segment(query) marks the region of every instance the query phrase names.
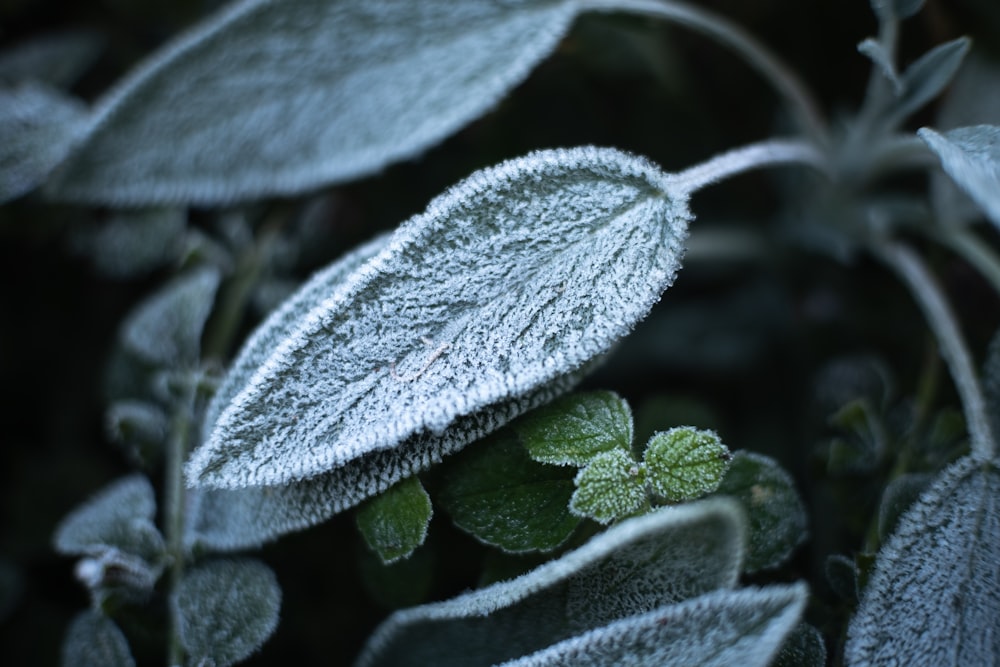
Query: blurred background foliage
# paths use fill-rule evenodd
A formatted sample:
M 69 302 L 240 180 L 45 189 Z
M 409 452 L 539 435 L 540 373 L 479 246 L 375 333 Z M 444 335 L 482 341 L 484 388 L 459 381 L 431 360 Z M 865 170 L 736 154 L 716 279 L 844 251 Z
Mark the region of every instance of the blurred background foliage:
M 882 268 L 861 256 L 846 262 L 799 246 L 789 237 L 780 199 L 787 172 L 749 174 L 696 195 L 692 250 L 674 288 L 586 386 L 615 389 L 632 403 L 640 434 L 682 423 L 717 429 L 729 447 L 771 454 L 791 470 L 811 510 L 811 538 L 778 577 L 808 579 L 816 598 L 808 619 L 826 632 L 842 625 L 847 608 L 825 581 L 827 556 L 854 553 L 864 546 L 882 485 L 878 460 L 867 470 L 832 471 L 827 464 L 830 440 L 862 448 L 871 423 L 827 418 L 845 403 L 875 391 L 873 414 L 890 438 L 911 437 L 917 408 L 934 414 L 958 404 L 930 337 L 909 295 Z M 128 283 L 104 277 L 73 249 L 74 230 L 104 220 L 111 212 L 51 205 L 29 196 L 0 208 L 0 372 L 3 383 L 0 460 L 0 655 L 6 665 L 55 665 L 67 621 L 89 601 L 73 577 L 71 559 L 56 556 L 49 543 L 56 521 L 103 485 L 130 470 L 129 458 L 104 433 L 104 376 L 120 322 L 132 306 L 170 276 L 169 267 Z M 493 111 L 421 157 L 389 168 L 379 175 L 299 199 L 261 202 L 263 212 L 316 208 L 323 241 L 289 267 L 299 279 L 379 230 L 392 228 L 474 169 L 539 148 L 594 143 L 642 153 L 669 170 L 681 169 L 722 150 L 771 135 L 786 126 L 771 90 L 731 53 L 697 34 L 647 19 L 593 15 L 580 20 L 558 50 Z M 442 513 L 432 525 L 428 544 L 402 564 L 383 569 L 363 550 L 350 513 L 264 548 L 261 556 L 276 569 L 284 594 L 281 623 L 274 637 L 247 664 L 339 664 L 350 660 L 387 608 L 445 596 L 526 569 L 538 559 L 502 557 L 457 532 Z M 877 27 L 865 0 L 714 0 L 701 2 L 750 30 L 808 81 L 831 118 L 854 109 L 864 94 L 870 64 L 854 47 Z M 220 2 L 184 0 L 104 1 L 0 0 L 0 46 L 56 31 L 83 28 L 94 32 L 104 45 L 72 91 L 91 101 L 145 55 Z M 1000 6 L 993 0 L 929 0 L 924 11 L 904 24 L 901 62 L 907 62 L 933 45 L 967 33 L 977 48 L 1000 58 Z M 969 267 L 942 249 L 927 245 L 926 252 L 953 301 L 979 359 L 998 324 L 996 297 Z M 137 618 L 125 626 L 141 665 L 163 663 L 156 618 Z M 194 210 L 189 215 L 194 225 L 209 224 L 214 212 Z M 918 115 L 911 129 L 933 123 L 933 106 Z M 901 187 L 925 188 L 925 179 L 917 178 Z

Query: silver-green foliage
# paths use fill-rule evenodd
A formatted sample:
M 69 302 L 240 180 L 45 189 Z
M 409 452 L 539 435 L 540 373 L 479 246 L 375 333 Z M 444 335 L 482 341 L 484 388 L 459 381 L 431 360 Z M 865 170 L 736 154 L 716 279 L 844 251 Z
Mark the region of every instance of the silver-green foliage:
M 992 222 L 1000 227 L 1000 125 L 976 125 L 953 129 L 943 133 L 927 128 L 919 129 L 919 135 L 939 157 L 946 173 L 976 201 Z
M 62 667 L 134 667 L 135 663 L 126 638 L 122 632 L 112 620 L 97 611 L 89 610 L 77 615 L 71 623 L 67 631 L 62 648 L 61 663 Z

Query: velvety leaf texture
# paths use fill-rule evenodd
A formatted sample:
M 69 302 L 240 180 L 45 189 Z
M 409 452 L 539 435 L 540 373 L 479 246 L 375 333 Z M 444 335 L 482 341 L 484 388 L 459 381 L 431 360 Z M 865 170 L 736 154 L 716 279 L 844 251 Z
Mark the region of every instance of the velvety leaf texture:
M 597 454 L 615 449 L 630 452 L 633 436 L 633 426 L 631 410 L 622 398 L 610 391 L 596 391 L 574 394 L 563 397 L 525 415 L 513 424 L 534 460 L 550 464 L 584 466 Z
M 845 653 L 847 665 L 983 665 L 1000 663 L 1000 478 L 1000 470 L 995 462 L 984 462 L 970 456 L 950 466 L 900 519 L 896 531 L 879 553 L 860 606 L 849 627 Z
M 69 152 L 88 122 L 87 111 L 81 103 L 40 83 L 27 82 L 11 88 L 0 88 L 0 203 L 13 199 L 30 191 L 42 183 Z
M 368 546 L 379 556 L 383 563 L 388 564 L 409 556 L 413 550 L 423 544 L 432 514 L 431 500 L 417 477 L 411 477 L 395 485 L 383 493 L 368 501 L 357 513 L 357 525 Z
M 223 667 L 242 661 L 253 653 L 270 637 L 277 625 L 281 599 L 281 592 L 273 572 L 261 562 L 249 559 L 207 561 L 189 570 L 181 581 L 176 594 L 175 608 L 182 645 L 189 656 L 191 665 L 209 664 Z
M 357 667 L 407 666 L 485 666 L 526 655 L 550 645 L 625 617 L 646 612 L 734 584 L 742 555 L 743 519 L 734 503 L 716 500 L 665 509 L 617 524 L 579 548 L 520 577 L 448 600 L 396 612 L 373 633 L 357 662 Z
M 575 15 L 575 3 L 564 0 L 521 0 L 516 2 L 429 0 L 290 0 L 282 2 L 247 0 L 230 5 L 160 51 L 96 104 L 99 124 L 59 175 L 51 193 L 58 198 L 116 204 L 195 202 L 204 204 L 298 192 L 370 174 L 392 162 L 414 156 L 488 110 L 558 44 Z
M 765 588 L 719 591 L 644 614 L 623 619 L 561 642 L 527 657 L 503 663 L 502 667 L 605 667 L 611 665 L 626 665 L 642 667 L 661 667 L 665 665 L 696 665 L 700 667 L 767 667 L 800 617 L 807 598 L 806 586 L 800 584 Z
M 953 129 L 942 134 L 927 127 L 917 131 L 920 136 L 940 158 L 945 172 L 976 201 L 992 222 L 1000 227 L 1000 125 L 977 125 Z
M 216 418 L 206 442 L 192 455 L 187 471 L 190 484 L 208 487 L 279 486 L 327 475 L 345 492 L 329 501 L 342 509 L 386 488 L 572 386 L 577 375 L 641 320 L 670 284 L 678 268 L 689 215 L 685 193 L 671 193 L 672 180 L 648 162 L 612 149 L 587 148 L 538 152 L 477 173 L 433 201 L 426 212 L 404 223 L 383 249 L 349 275 L 329 297 L 303 316 Z
M 78 614 L 70 625 L 63 643 L 61 662 L 62 667 L 134 667 L 135 663 L 125 636 L 113 621 L 97 611 L 89 610 Z

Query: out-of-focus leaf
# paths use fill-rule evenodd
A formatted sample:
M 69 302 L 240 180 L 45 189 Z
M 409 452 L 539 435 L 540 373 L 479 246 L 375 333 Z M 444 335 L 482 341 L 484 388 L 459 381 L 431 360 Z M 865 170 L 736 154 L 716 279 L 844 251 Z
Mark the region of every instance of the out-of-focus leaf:
M 857 45 L 858 51 L 869 58 L 881 71 L 892 87 L 897 96 L 904 92 L 904 84 L 900 79 L 890 55 L 879 41 L 872 38 L 867 38 Z
M 632 442 L 633 428 L 631 411 L 627 403 L 615 393 L 607 391 L 596 391 L 568 395 L 530 412 L 512 423 L 512 427 L 517 431 L 533 459 L 543 463 L 562 465 L 586 466 L 597 454 L 615 449 L 629 452 Z
M 578 516 L 590 518 L 604 524 L 634 514 L 648 502 L 646 466 L 634 460 L 629 453 L 615 449 L 594 456 L 589 464 L 578 473 L 574 480 L 576 487 L 569 506 L 571 511 Z
M 169 417 L 161 407 L 150 402 L 135 400 L 120 400 L 111 404 L 107 410 L 105 420 L 108 433 L 112 439 L 125 447 L 140 463 L 147 464 L 162 450 L 166 443 L 170 427 Z
M 687 427 L 677 427 L 655 434 L 650 440 L 644 454 L 649 483 L 654 492 L 668 502 L 674 503 L 693 499 L 714 491 L 719 485 L 729 466 L 732 455 L 715 432 Z
M 432 512 L 431 500 L 417 477 L 411 477 L 398 483 L 383 493 L 371 499 L 359 509 L 356 518 L 359 529 L 369 547 L 377 554 L 385 565 L 407 557 L 424 542 Z
M 889 535 L 893 532 L 899 518 L 918 498 L 931 480 L 931 475 L 920 473 L 911 473 L 902 475 L 892 480 L 883 491 L 879 508 L 878 523 L 878 533 L 882 540 L 888 539 Z
M 828 557 L 825 562 L 825 573 L 827 582 L 833 591 L 842 599 L 855 607 L 860 597 L 858 583 L 859 574 L 857 565 L 853 559 L 837 554 Z
M 958 128 L 942 133 L 924 127 L 917 132 L 938 156 L 946 173 L 979 205 L 993 223 L 1000 226 L 1000 125 L 978 125 Z
M 186 215 L 183 209 L 155 209 L 141 211 L 119 212 L 95 228 L 80 230 L 73 239 L 75 249 L 89 257 L 98 271 L 111 278 L 130 278 L 139 276 L 155 269 L 178 257 L 183 248 L 183 240 L 186 223 Z
M 60 89 L 68 88 L 96 59 L 103 45 L 103 40 L 98 34 L 84 30 L 72 30 L 42 35 L 3 50 L 0 54 L 0 81 L 7 85 L 27 81 L 38 81 Z
M 870 0 L 871 5 L 876 15 L 883 20 L 888 20 L 905 19 L 917 13 L 924 4 L 924 0 Z
M 902 119 L 919 109 L 936 96 L 948 85 L 958 70 L 970 46 L 970 40 L 963 37 L 937 46 L 926 53 L 908 67 L 901 75 L 900 79 L 902 84 L 903 92 L 894 105 L 893 112 L 896 118 Z
M 801 623 L 789 634 L 770 667 L 824 667 L 827 663 L 827 651 L 821 633 L 814 627 L 805 623 Z
M 61 662 L 62 667 L 134 667 L 135 663 L 125 636 L 113 621 L 97 611 L 89 610 L 78 614 L 70 625 L 63 643 Z

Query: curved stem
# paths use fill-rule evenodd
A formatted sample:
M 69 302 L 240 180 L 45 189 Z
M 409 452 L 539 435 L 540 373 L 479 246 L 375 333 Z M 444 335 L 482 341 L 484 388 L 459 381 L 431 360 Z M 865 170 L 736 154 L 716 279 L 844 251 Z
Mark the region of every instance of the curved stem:
M 173 419 L 170 436 L 167 444 L 164 497 L 165 509 L 165 523 L 164 527 L 168 552 L 172 558 L 169 573 L 169 588 L 171 596 L 176 594 L 183 575 L 185 563 L 184 534 L 186 495 L 183 474 L 184 461 L 187 454 L 193 417 L 195 389 L 192 382 L 185 382 L 184 393 L 179 399 Z M 183 665 L 183 651 L 175 614 L 169 613 L 170 629 L 168 643 L 168 665 Z
M 813 144 L 800 140 L 789 140 L 773 139 L 752 144 L 720 154 L 706 161 L 671 176 L 671 185 L 689 194 L 728 177 L 754 169 L 785 164 L 805 164 L 826 172 L 827 162 L 825 157 Z
M 977 236 L 964 227 L 958 225 L 941 230 L 933 236 L 961 257 L 980 272 L 980 273 L 989 283 L 998 296 L 1000 296 L 1000 256 Z
M 962 403 L 970 435 L 973 454 L 984 459 L 993 458 L 996 453 L 996 443 L 987 413 L 985 400 L 966 345 L 959 330 L 956 318 L 945 298 L 942 290 L 919 256 L 905 245 L 895 242 L 884 242 L 873 245 L 872 251 L 902 279 L 917 302 L 938 341 L 942 357 L 948 366 Z
M 790 103 L 791 110 L 804 130 L 818 143 L 825 144 L 827 139 L 827 125 L 811 93 L 790 68 L 750 34 L 724 17 L 699 7 L 672 0 L 578 0 L 582 10 L 605 11 L 624 11 L 647 15 L 677 23 L 712 37 L 722 44 L 730 47 L 744 58 L 746 62 L 772 84 L 779 94 Z

